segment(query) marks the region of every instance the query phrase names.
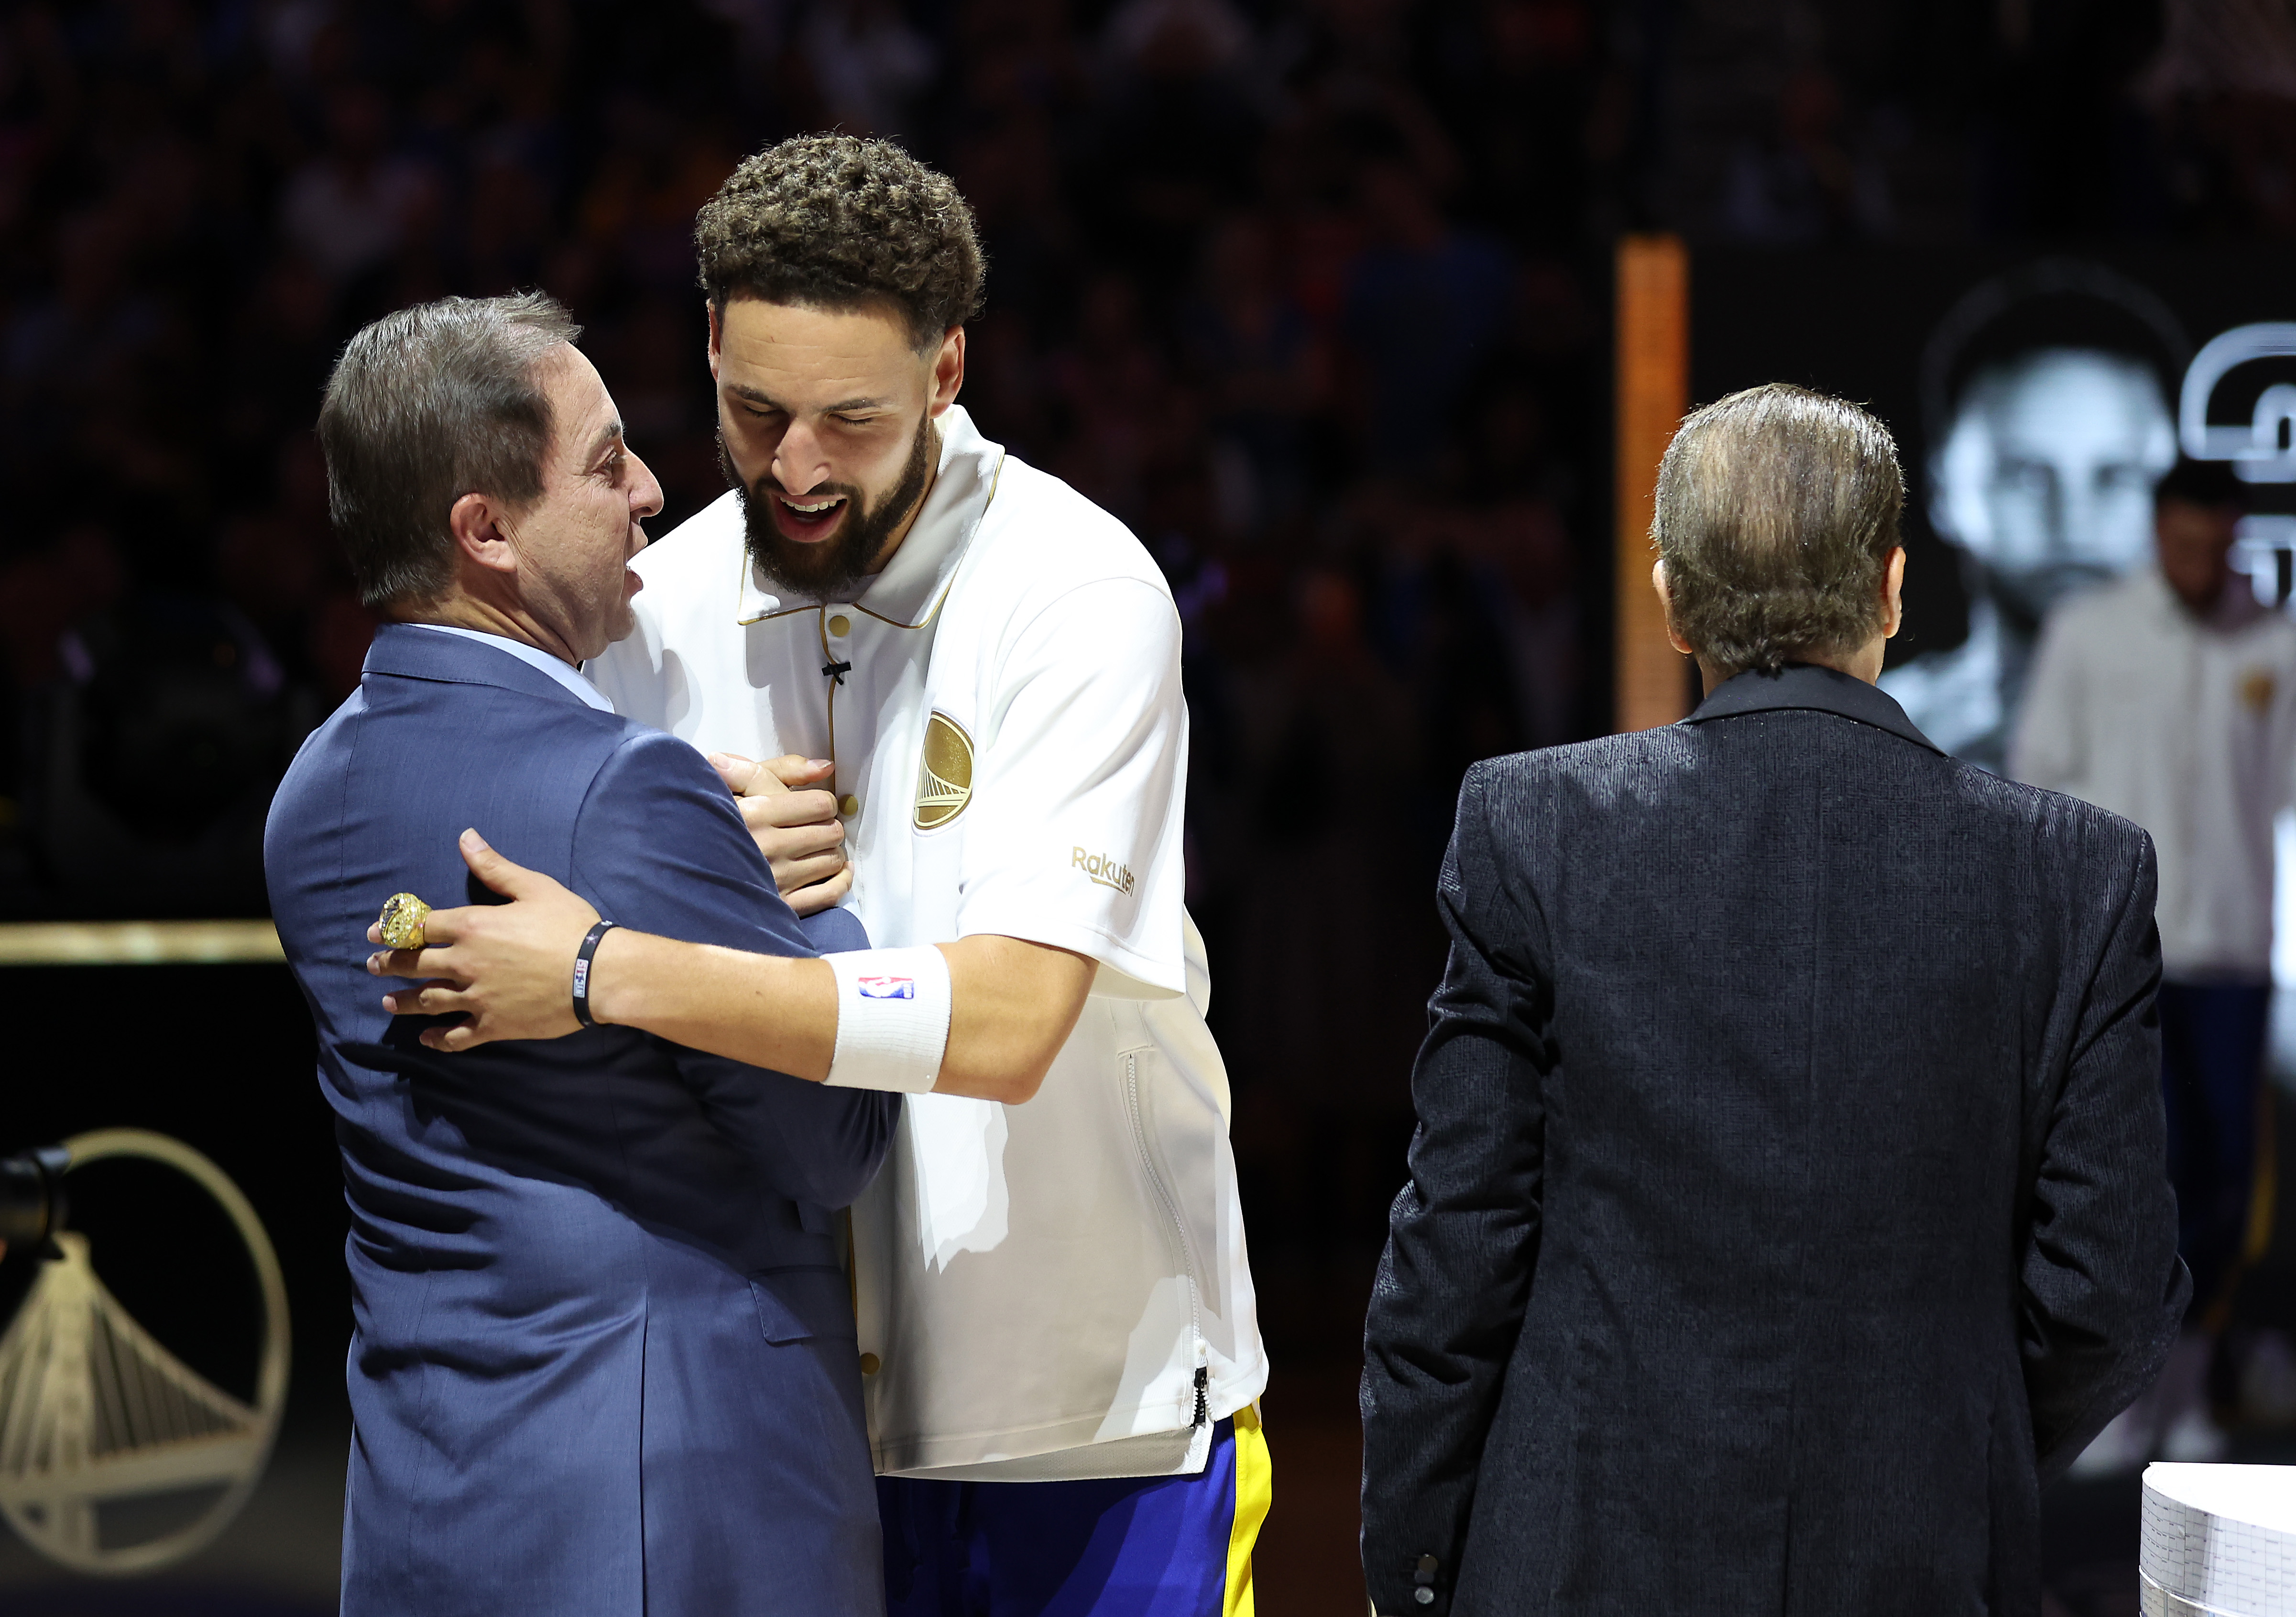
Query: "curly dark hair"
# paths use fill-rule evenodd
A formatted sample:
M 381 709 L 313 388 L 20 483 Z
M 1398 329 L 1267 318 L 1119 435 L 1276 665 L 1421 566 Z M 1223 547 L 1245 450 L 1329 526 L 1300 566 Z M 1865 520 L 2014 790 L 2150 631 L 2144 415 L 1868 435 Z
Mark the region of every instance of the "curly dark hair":
M 824 133 L 789 138 L 744 160 L 698 214 L 695 234 L 700 283 L 721 313 L 730 297 L 745 294 L 776 302 L 848 308 L 885 299 L 900 308 L 919 351 L 929 349 L 947 329 L 978 314 L 986 269 L 971 210 L 949 177 L 924 166 L 891 141 Z

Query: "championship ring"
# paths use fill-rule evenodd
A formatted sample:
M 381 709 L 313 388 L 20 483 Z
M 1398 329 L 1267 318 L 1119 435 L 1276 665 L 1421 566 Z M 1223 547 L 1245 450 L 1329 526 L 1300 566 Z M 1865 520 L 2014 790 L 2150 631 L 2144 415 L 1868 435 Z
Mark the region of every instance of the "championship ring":
M 392 949 L 420 949 L 426 944 L 424 925 L 430 907 L 413 893 L 401 892 L 391 896 L 382 907 L 380 920 L 380 934 L 382 943 Z

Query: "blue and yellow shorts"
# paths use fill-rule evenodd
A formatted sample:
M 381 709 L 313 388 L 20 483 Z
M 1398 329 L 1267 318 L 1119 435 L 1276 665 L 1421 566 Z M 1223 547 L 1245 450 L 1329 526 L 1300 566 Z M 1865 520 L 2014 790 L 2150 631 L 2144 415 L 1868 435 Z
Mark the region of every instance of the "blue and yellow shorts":
M 882 1477 L 877 1483 L 884 1540 L 888 1617 L 1253 1617 L 1251 1551 L 1270 1505 L 1272 1477 L 1267 1445 L 1256 1409 L 1248 1408 L 1217 1424 L 1208 1464 L 1193 1476 L 1028 1482 L 980 1482 Z

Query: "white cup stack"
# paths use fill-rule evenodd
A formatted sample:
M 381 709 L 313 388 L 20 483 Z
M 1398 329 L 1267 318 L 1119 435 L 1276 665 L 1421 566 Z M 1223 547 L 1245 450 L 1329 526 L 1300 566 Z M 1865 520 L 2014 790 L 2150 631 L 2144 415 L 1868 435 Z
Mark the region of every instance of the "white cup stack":
M 2141 1604 L 2145 1617 L 2296 1617 L 2296 1465 L 2154 1463 L 2144 1471 L 2140 1555 Z

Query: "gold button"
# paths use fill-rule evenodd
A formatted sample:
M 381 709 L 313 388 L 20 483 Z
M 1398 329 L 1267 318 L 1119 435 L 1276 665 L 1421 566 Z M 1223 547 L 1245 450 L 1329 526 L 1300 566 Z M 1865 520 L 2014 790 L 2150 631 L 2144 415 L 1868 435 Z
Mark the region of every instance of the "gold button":
M 865 1375 L 873 1375 L 879 1372 L 882 1363 L 880 1357 L 873 1353 L 865 1352 L 860 1356 L 859 1366 L 862 1374 Z
M 849 633 L 851 626 L 849 619 L 840 614 L 830 617 L 827 621 L 828 631 L 832 636 L 843 636 Z
M 841 817 L 849 817 L 857 815 L 860 806 L 857 797 L 848 793 L 839 800 L 839 811 Z

